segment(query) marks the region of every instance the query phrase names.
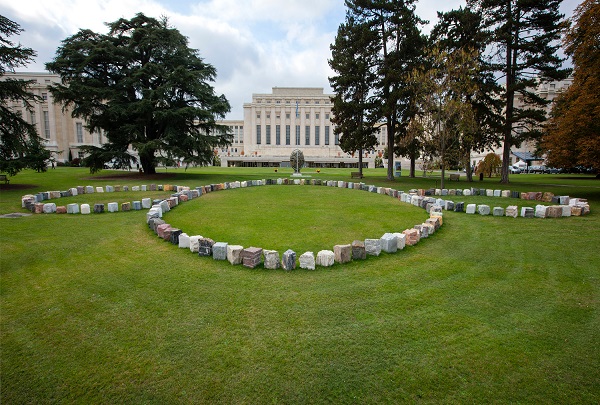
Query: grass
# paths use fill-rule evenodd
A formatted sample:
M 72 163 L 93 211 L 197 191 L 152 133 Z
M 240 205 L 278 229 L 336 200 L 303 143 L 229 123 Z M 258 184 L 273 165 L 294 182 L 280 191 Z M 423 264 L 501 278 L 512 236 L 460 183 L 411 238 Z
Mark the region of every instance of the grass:
M 600 182 L 589 177 L 575 178 L 546 175 L 521 175 L 512 177 L 510 189 L 551 192 L 588 198 L 593 210 L 589 216 L 542 220 L 485 217 L 446 212 L 443 228 L 422 243 L 398 253 L 326 269 L 290 272 L 246 269 L 199 257 L 155 238 L 144 224 L 145 212 L 92 215 L 39 215 L 15 219 L 0 219 L 1 398 L 3 403 L 403 403 L 598 403 L 600 399 L 600 259 L 595 248 L 600 242 L 599 222 Z M 295 251 L 366 237 L 421 222 L 425 213 L 384 196 L 325 187 L 272 186 L 212 193 L 177 207 L 165 217 L 169 222 L 207 236 L 286 249 L 285 240 Z M 199 169 L 186 172 L 173 170 L 173 178 L 151 180 L 105 179 L 81 169 L 61 168 L 42 174 L 24 172 L 10 180 L 24 188 L 0 191 L 0 213 L 21 212 L 20 195 L 81 185 L 172 183 L 195 186 L 230 180 L 284 177 L 286 173 L 263 169 Z M 367 170 L 365 182 L 402 190 L 435 187 L 435 178 L 385 180 L 384 170 Z M 455 201 L 494 203 L 525 205 L 523 201 L 456 196 Z M 349 170 L 324 170 L 312 178 L 349 180 Z M 77 202 L 113 202 L 120 194 L 74 197 Z M 494 178 L 473 187 L 500 188 Z M 253 230 L 235 235 L 237 226 Z

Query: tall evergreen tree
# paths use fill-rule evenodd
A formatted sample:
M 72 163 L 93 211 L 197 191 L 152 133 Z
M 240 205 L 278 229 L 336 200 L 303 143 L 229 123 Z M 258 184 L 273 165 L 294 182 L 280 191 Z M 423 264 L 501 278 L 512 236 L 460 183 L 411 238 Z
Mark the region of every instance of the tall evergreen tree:
M 543 140 L 542 146 L 547 155 L 548 164 L 557 167 L 570 167 L 581 165 L 600 169 L 600 109 L 600 3 L 596 0 L 585 0 L 576 8 L 573 18 L 572 25 L 567 31 L 564 42 L 567 54 L 571 56 L 574 68 L 573 77 L 573 82 L 569 88 L 558 97 L 552 111 L 547 131 Z
M 457 134 L 459 161 L 465 168 L 468 181 L 472 181 L 472 174 L 470 156 L 473 151 L 482 152 L 487 148 L 500 145 L 500 137 L 503 127 L 501 113 L 503 103 L 501 98 L 502 89 L 494 76 L 493 68 L 485 56 L 486 40 L 487 34 L 483 29 L 481 15 L 468 8 L 461 8 L 444 13 L 438 12 L 438 21 L 432 30 L 430 37 L 430 41 L 437 44 L 441 50 L 450 54 L 457 52 L 468 52 L 476 59 L 478 68 L 471 72 L 475 75 L 469 78 L 473 86 L 473 93 L 465 95 L 465 101 L 470 104 L 474 112 L 475 126 L 466 126 L 474 129 Z
M 334 44 L 331 45 L 332 57 L 329 61 L 330 68 L 337 74 L 329 79 L 335 95 L 332 99 L 332 122 L 336 125 L 333 132 L 340 136 L 340 148 L 347 153 L 353 153 L 358 152 L 359 170 L 362 176 L 363 158 L 363 152 L 373 149 L 377 143 L 375 122 L 373 112 L 375 107 L 370 86 L 376 78 L 375 70 L 376 54 L 374 47 L 373 32 L 364 25 L 357 24 L 355 18 L 348 12 L 345 23 L 340 25 Z
M 145 174 L 154 173 L 158 153 L 167 158 L 182 157 L 186 163 L 206 164 L 212 161 L 214 148 L 229 145 L 231 137 L 217 122 L 231 109 L 226 97 L 216 95 L 210 83 L 217 77 L 215 68 L 201 59 L 197 50 L 188 48 L 188 40 L 176 29 L 171 27 L 166 19 L 156 20 L 140 13 L 130 20 L 122 19 L 108 24 L 109 34 L 101 34 L 88 30 L 82 30 L 64 40 L 53 61 L 46 65 L 48 70 L 60 75 L 63 83 L 50 88 L 55 99 L 67 106 L 73 106 L 73 116 L 86 119 L 90 131 L 103 130 L 109 142 L 101 148 L 87 148 L 91 155 L 86 161 L 96 169 L 106 160 L 116 156 L 123 159 L 130 144 L 138 153 Z
M 407 135 L 410 119 L 416 112 L 410 101 L 413 93 L 409 77 L 412 70 L 421 63 L 422 52 L 427 39 L 421 34 L 420 27 L 424 22 L 414 13 L 416 0 L 346 0 L 345 4 L 349 12 L 356 20 L 358 24 L 364 25 L 375 34 L 373 48 L 377 53 L 377 64 L 376 68 L 377 78 L 372 87 L 378 107 L 375 113 L 378 119 L 384 122 L 387 128 L 387 155 L 388 161 L 387 176 L 388 180 L 393 180 L 393 166 L 395 151 L 395 146 L 400 137 Z
M 523 141 L 537 137 L 541 134 L 539 125 L 546 119 L 544 107 L 550 102 L 535 94 L 535 87 L 540 83 L 555 80 L 563 80 L 568 74 L 568 69 L 561 69 L 563 60 L 557 54 L 564 16 L 558 12 L 561 0 L 467 0 L 467 5 L 482 15 L 484 24 L 489 33 L 489 42 L 493 50 L 490 59 L 493 69 L 502 73 L 505 80 L 503 146 L 501 177 L 501 183 L 509 183 L 508 170 L 510 159 L 510 150 L 513 145 L 520 145 Z M 519 94 L 525 103 L 526 108 L 517 108 L 514 104 L 515 94 Z M 522 132 L 516 132 L 517 127 L 524 128 Z
M 45 148 L 42 139 L 38 136 L 35 125 L 26 121 L 19 113 L 10 109 L 8 102 L 15 101 L 22 103 L 30 109 L 33 109 L 33 104 L 41 99 L 35 96 L 28 88 L 34 81 L 19 80 L 5 77 L 7 71 L 14 72 L 15 68 L 26 66 L 37 55 L 33 49 L 24 47 L 20 44 L 16 45 L 7 38 L 23 31 L 17 23 L 5 17 L 0 14 L 0 171 L 13 176 L 25 168 L 30 168 L 40 171 L 45 171 L 50 154 Z

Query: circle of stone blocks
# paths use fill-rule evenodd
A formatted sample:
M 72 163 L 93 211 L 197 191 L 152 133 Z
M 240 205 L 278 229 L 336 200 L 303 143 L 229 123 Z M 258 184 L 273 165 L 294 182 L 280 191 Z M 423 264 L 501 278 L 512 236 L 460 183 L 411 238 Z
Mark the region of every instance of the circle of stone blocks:
M 212 255 L 214 260 L 227 260 L 227 253 L 228 243 L 224 242 L 216 242 L 212 247 Z
M 365 245 L 364 241 L 358 240 L 354 240 L 351 245 L 352 251 L 352 259 L 355 260 L 361 260 L 366 259 L 366 252 Z
M 477 206 L 478 213 L 481 215 L 486 216 L 490 214 L 490 207 L 487 205 L 483 204 Z
M 352 245 L 350 244 L 345 244 L 343 245 L 335 245 L 333 250 L 334 254 L 334 258 L 335 262 L 342 264 L 350 262 L 352 259 Z
M 283 254 L 281 262 L 281 265 L 284 270 L 289 271 L 294 270 L 296 267 L 296 254 L 293 250 L 289 249 L 283 253 Z
M 244 267 L 253 268 L 257 267 L 261 262 L 261 258 L 263 249 L 255 247 L 250 247 L 242 250 L 242 263 Z
M 369 255 L 379 256 L 379 255 L 381 251 L 381 244 L 380 239 L 365 239 L 365 246 L 366 254 Z
M 299 265 L 301 269 L 315 270 L 315 260 L 314 253 L 309 251 L 302 254 L 299 259 Z
M 263 249 L 264 263 L 264 267 L 267 269 L 277 269 L 281 267 L 280 259 L 278 251 L 265 249 L 264 251 Z
M 243 259 L 242 256 L 243 247 L 239 245 L 228 245 L 227 248 L 227 259 L 231 265 L 235 265 L 242 264 Z
M 114 202 L 110 202 L 112 203 L 108 203 L 108 208 L 107 206 L 108 212 L 118 212 L 118 203 Z
M 90 205 L 88 204 L 81 204 L 81 214 L 82 214 L 86 215 L 91 213 Z
M 317 253 L 316 261 L 316 265 L 325 267 L 329 267 L 333 265 L 335 260 L 335 256 L 333 251 L 329 250 L 322 250 Z
M 208 238 L 200 238 L 198 241 L 199 246 L 198 247 L 198 255 L 201 256 L 212 256 L 212 252 L 213 246 L 215 242 L 212 239 Z
M 397 251 L 398 245 L 397 238 L 394 234 L 390 233 L 386 233 L 380 238 L 380 242 L 381 250 L 387 253 L 394 253 Z
M 182 233 L 179 235 L 178 242 L 178 247 L 180 248 L 184 248 L 189 249 L 190 247 L 190 238 L 188 234 L 186 233 Z
M 504 216 L 504 209 L 501 207 L 494 207 L 493 210 L 493 216 Z

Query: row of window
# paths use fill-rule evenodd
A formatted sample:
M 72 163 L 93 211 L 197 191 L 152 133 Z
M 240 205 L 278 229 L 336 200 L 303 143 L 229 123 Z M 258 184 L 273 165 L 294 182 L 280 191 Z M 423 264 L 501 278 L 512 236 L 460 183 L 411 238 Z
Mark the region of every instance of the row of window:
M 264 103 L 266 104 L 270 104 L 274 103 L 275 104 L 282 104 L 282 100 L 275 100 L 267 99 L 261 100 L 263 99 L 257 99 L 254 103 L 260 104 Z M 322 103 L 318 100 L 305 100 L 304 104 L 320 104 Z M 303 103 L 299 100 L 295 100 L 294 104 L 298 105 Z M 285 100 L 285 105 L 289 105 L 291 104 L 291 100 Z
M 328 120 L 330 119 L 330 115 L 329 113 L 325 113 L 325 119 Z M 320 113 L 315 113 L 315 119 L 320 119 Z M 290 113 L 286 113 L 286 119 L 290 119 L 291 115 Z M 310 113 L 306 113 L 305 116 L 306 119 L 310 119 Z M 271 118 L 271 114 L 266 113 L 266 118 L 269 119 Z M 260 113 L 256 115 L 257 120 L 258 119 L 262 118 Z M 296 111 L 296 118 L 299 118 L 300 114 Z M 280 114 L 276 114 L 276 119 L 280 119 Z
M 311 126 L 305 126 L 304 135 L 304 145 L 311 145 Z M 265 145 L 272 145 L 271 129 L 271 125 L 265 125 Z M 295 141 L 294 145 L 298 146 L 301 145 L 301 125 L 295 125 Z M 320 126 L 314 126 L 314 145 L 316 146 L 320 145 L 320 137 L 321 135 Z M 281 125 L 275 125 L 275 145 L 281 145 Z M 285 125 L 285 145 L 291 145 L 291 125 Z M 256 144 L 262 144 L 262 125 L 256 125 Z M 324 126 L 324 145 L 330 145 L 330 126 Z M 334 144 L 339 146 L 339 135 L 334 133 Z

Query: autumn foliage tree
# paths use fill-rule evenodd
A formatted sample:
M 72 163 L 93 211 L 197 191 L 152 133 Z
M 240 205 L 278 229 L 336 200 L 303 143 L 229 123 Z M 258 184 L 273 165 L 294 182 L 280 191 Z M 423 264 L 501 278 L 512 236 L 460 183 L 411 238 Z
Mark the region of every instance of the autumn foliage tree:
M 600 3 L 596 0 L 585 0 L 576 8 L 573 18 L 572 25 L 567 31 L 564 42 L 567 54 L 572 58 L 574 68 L 573 81 L 572 85 L 563 93 L 556 100 L 542 145 L 547 154 L 547 161 L 549 165 L 557 167 L 571 167 L 579 165 L 600 168 L 600 92 L 600 46 L 598 38 L 600 38 Z

